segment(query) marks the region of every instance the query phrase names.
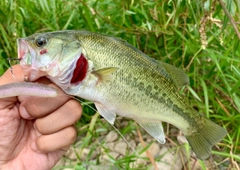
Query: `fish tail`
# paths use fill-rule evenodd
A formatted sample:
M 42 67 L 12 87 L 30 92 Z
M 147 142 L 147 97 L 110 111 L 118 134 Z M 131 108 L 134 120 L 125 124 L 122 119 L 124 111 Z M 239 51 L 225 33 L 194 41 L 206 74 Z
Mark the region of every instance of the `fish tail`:
M 210 155 L 211 153 L 211 149 L 215 144 L 219 142 L 226 136 L 227 132 L 224 128 L 218 125 L 210 120 L 206 118 L 205 119 L 205 125 L 200 131 L 186 137 L 189 143 L 196 155 L 199 159 L 203 160 L 207 159 Z

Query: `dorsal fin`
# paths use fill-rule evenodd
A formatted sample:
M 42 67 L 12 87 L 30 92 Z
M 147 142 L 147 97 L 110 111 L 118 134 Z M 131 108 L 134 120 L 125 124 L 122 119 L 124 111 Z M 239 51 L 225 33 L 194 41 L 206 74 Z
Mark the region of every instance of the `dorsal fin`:
M 170 75 L 177 86 L 178 88 L 182 88 L 184 86 L 189 84 L 189 78 L 185 73 L 184 71 L 180 69 L 175 67 L 172 65 L 162 62 L 159 61 L 164 68 L 167 72 Z

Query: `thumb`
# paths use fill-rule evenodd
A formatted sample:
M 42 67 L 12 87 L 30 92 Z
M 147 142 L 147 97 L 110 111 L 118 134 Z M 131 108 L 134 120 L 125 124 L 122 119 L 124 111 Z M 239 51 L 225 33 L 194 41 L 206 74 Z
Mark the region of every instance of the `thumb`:
M 24 77 L 23 72 L 20 65 L 18 64 L 19 65 L 14 65 L 12 68 L 12 73 L 10 68 L 0 77 L 0 85 L 16 82 L 24 81 Z M 17 97 L 8 97 L 10 98 L 6 98 L 0 99 L 0 111 L 4 109 L 8 109 L 12 108 L 15 104 L 16 101 L 18 101 Z
M 0 78 L 0 85 L 16 82 L 20 82 L 24 81 L 24 75 L 21 67 L 19 64 L 17 65 L 12 66 L 12 70 L 9 68 Z

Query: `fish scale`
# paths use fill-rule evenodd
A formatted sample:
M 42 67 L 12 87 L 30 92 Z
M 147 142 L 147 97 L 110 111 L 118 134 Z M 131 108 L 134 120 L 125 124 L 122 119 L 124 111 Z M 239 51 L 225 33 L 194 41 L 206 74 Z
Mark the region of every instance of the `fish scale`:
M 117 74 L 115 78 L 113 78 L 113 83 L 111 83 L 110 87 L 117 87 L 120 81 L 123 85 L 125 81 L 127 83 L 125 84 L 130 84 L 126 90 L 126 88 L 122 89 L 121 87 L 117 89 L 124 90 L 124 91 L 122 95 L 120 95 L 122 101 L 123 100 L 128 101 L 129 97 L 129 94 L 140 91 L 142 91 L 146 96 L 141 96 L 143 100 L 146 100 L 146 97 L 149 96 L 149 91 L 145 90 L 144 84 L 145 82 L 143 81 L 154 82 L 159 82 L 163 81 L 165 86 L 166 87 L 158 86 L 155 83 L 152 85 L 157 87 L 155 91 L 156 92 L 152 91 L 150 92 L 155 93 L 155 100 L 158 101 L 156 104 L 158 104 L 161 100 L 163 104 L 165 102 L 167 102 L 161 96 L 161 91 L 165 92 L 165 94 L 167 90 L 177 91 L 177 90 L 172 84 L 170 87 L 169 83 L 173 83 L 170 80 L 170 82 L 165 80 L 167 76 L 167 75 L 162 69 L 161 73 L 165 73 L 165 77 L 158 77 L 156 76 L 160 74 L 151 74 L 154 72 L 153 71 L 149 69 L 150 71 L 148 75 L 146 72 L 147 71 L 142 69 L 141 65 L 144 65 L 144 69 L 146 67 L 152 67 L 152 63 L 146 59 L 141 56 L 138 57 L 139 59 L 137 63 L 135 63 L 135 58 L 127 57 L 129 58 L 125 59 L 126 58 L 123 53 L 118 54 L 120 55 L 113 54 L 114 58 L 118 58 L 118 61 L 114 61 L 119 65 L 123 64 L 122 73 L 118 73 L 120 74 L 118 75 L 123 74 L 123 78 L 119 81 L 118 76 L 120 78 Z M 124 74 L 124 70 L 129 69 L 129 66 L 133 66 L 133 64 L 139 66 L 136 68 L 132 68 L 134 69 L 129 71 L 138 73 L 132 82 L 130 79 L 122 79 L 125 77 Z M 87 45 L 83 39 L 89 39 L 92 37 L 79 37 L 81 43 L 82 42 L 83 46 L 81 46 L 85 49 L 89 49 L 88 52 L 88 56 L 93 56 L 97 55 L 97 52 L 95 52 L 98 47 L 93 46 L 92 50 L 94 51 L 92 55 L 90 52 L 90 47 L 92 47 L 92 44 Z M 123 47 L 122 49 L 120 45 L 116 44 L 120 46 L 118 51 L 127 51 L 125 55 L 129 56 L 134 55 L 139 55 L 136 51 L 133 52 L 129 50 L 129 54 L 127 49 L 123 49 L 126 48 L 125 44 L 120 44 L 124 46 Z M 110 59 L 111 54 L 100 53 L 100 55 L 98 52 L 99 57 L 103 61 L 108 60 L 106 61 L 111 61 L 111 57 Z M 115 63 L 107 62 L 105 63 L 102 62 L 98 65 L 100 66 L 96 65 L 98 68 L 109 67 L 113 65 L 117 65 Z M 109 47 L 107 48 L 116 48 L 116 45 L 113 43 L 108 43 Z M 144 107 L 152 106 L 146 104 Z M 166 99 L 171 101 L 171 99 L 170 98 Z M 152 75 L 155 75 L 153 79 Z M 132 89 L 128 88 L 132 86 Z M 164 88 L 168 88 L 163 91 Z M 133 89 L 134 87 L 138 89 Z M 101 63 L 103 63 L 104 64 L 100 65 Z M 150 97 L 154 98 L 153 96 Z M 128 63 L 128 65 L 125 64 Z M 104 88 L 107 89 L 109 88 Z M 112 94 L 115 95 L 117 94 Z
M 164 131 L 162 125 L 162 121 L 169 123 L 177 127 L 183 132 L 196 155 L 200 159 L 205 159 L 209 157 L 211 153 L 211 148 L 226 136 L 227 131 L 192 108 L 179 93 L 179 88 L 188 84 L 188 77 L 183 71 L 171 65 L 153 59 L 121 39 L 95 33 L 84 31 L 76 31 L 70 30 L 45 33 L 38 33 L 26 38 L 22 38 L 18 40 L 19 56 L 23 69 L 34 70 L 34 73 L 38 72 L 44 72 L 46 76 L 64 90 L 68 94 L 84 98 L 93 101 L 100 114 L 110 123 L 113 124 L 115 120 L 116 114 L 122 116 L 134 119 L 138 123 L 152 136 L 161 143 L 165 142 Z M 88 68 L 87 72 L 80 72 L 85 76 L 82 81 L 77 74 L 79 70 L 78 65 L 81 65 L 82 57 L 85 57 L 88 63 Z M 36 74 L 32 74 L 30 70 L 26 75 L 32 80 L 37 79 Z M 46 44 L 42 45 L 37 44 L 42 38 Z M 77 83 L 71 83 L 72 76 L 74 79 Z M 55 70 L 60 71 L 57 76 Z M 38 63 L 46 61 L 40 64 Z M 68 76 L 63 75 L 68 74 Z

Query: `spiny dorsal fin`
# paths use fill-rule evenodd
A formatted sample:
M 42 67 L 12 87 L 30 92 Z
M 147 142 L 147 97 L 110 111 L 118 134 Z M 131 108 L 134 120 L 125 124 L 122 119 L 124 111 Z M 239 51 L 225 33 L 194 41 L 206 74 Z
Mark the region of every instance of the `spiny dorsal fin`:
M 107 68 L 103 68 L 92 72 L 92 74 L 93 74 L 100 79 L 98 80 L 100 81 L 106 81 L 111 80 L 111 77 L 112 73 L 116 72 L 119 68 L 115 67 L 109 67 Z
M 185 73 L 184 71 L 180 69 L 175 67 L 172 65 L 162 62 L 160 62 L 161 64 L 168 73 L 172 78 L 176 84 L 178 88 L 182 88 L 184 86 L 189 84 L 189 78 Z

